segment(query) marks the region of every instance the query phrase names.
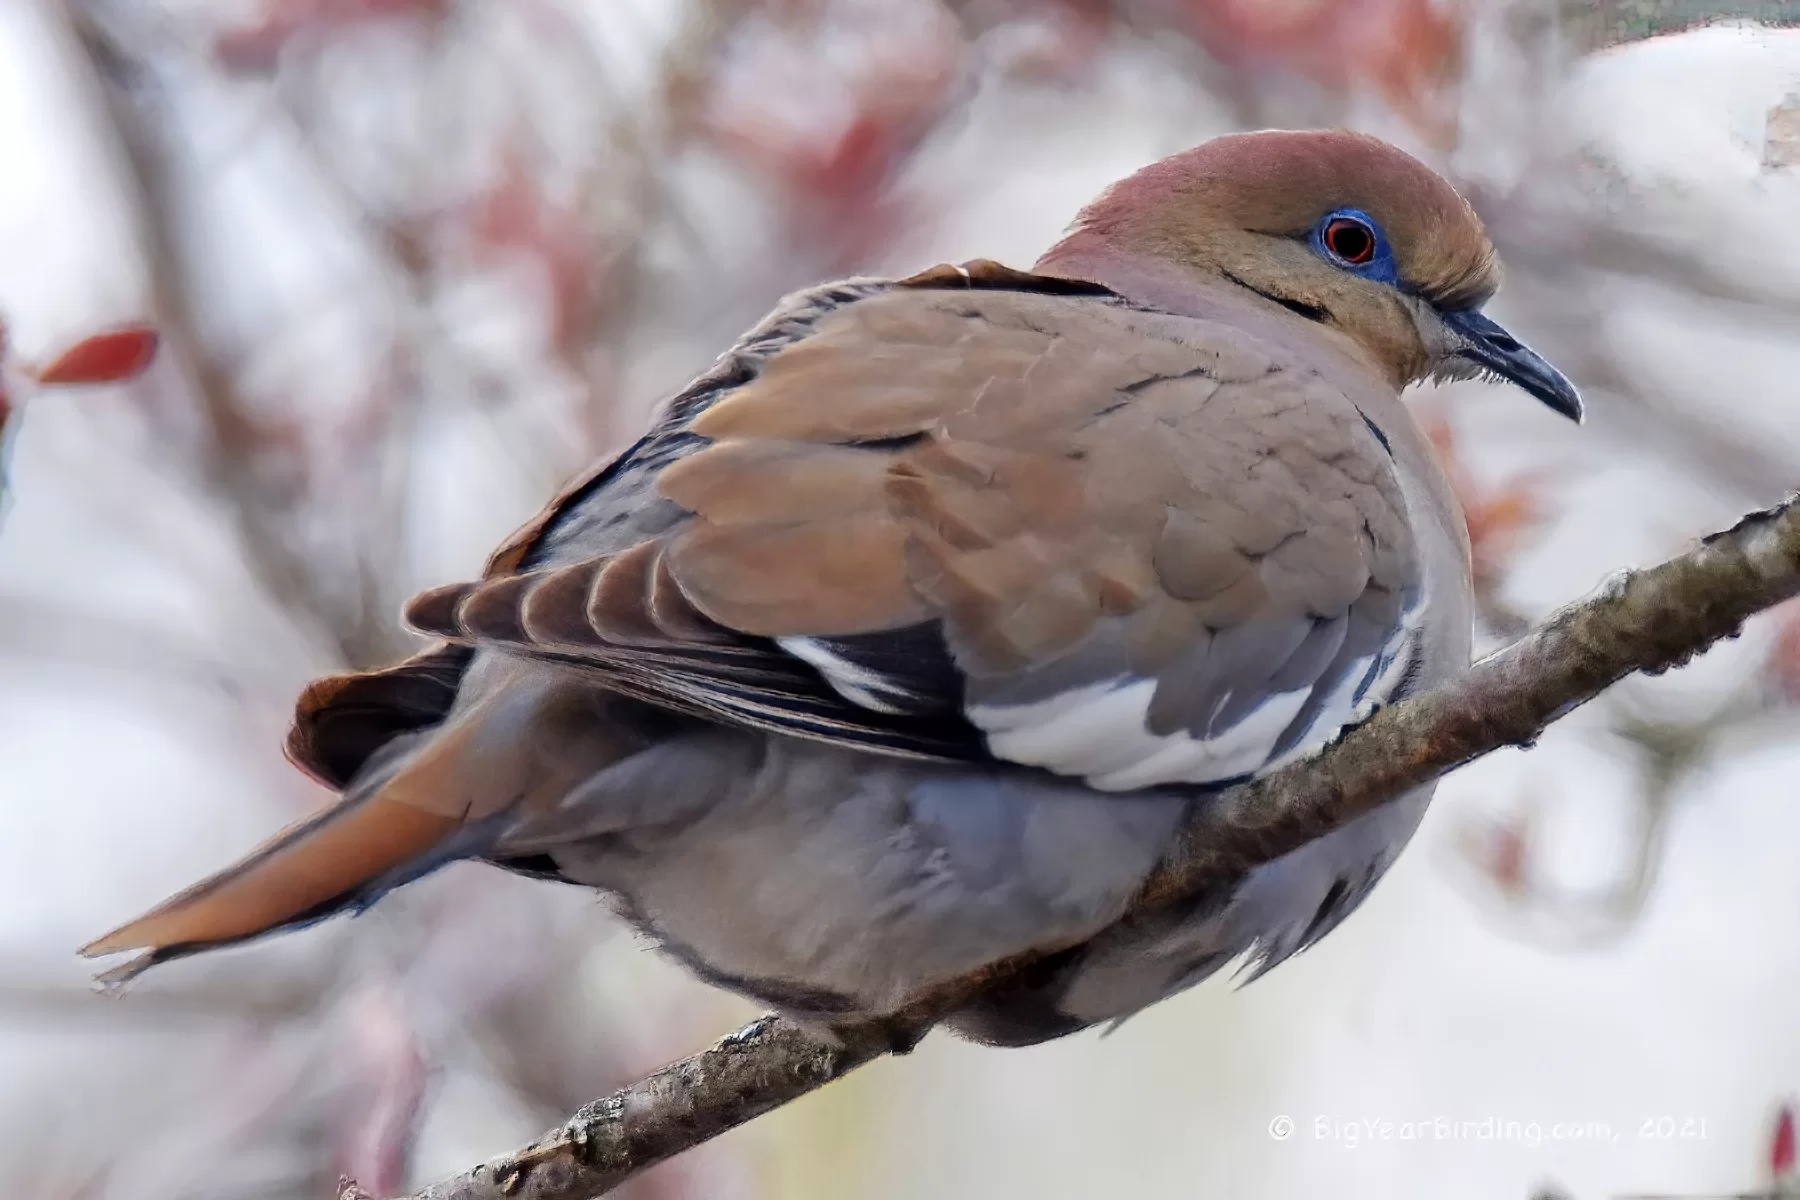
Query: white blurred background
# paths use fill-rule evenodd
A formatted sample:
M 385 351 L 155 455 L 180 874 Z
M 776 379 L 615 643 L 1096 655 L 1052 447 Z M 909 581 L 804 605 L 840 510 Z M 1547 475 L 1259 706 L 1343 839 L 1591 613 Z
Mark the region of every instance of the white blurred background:
M 6 1194 L 32 1200 L 311 1200 L 345 1171 L 389 1195 L 525 1141 L 585 1101 L 711 1041 L 753 1010 L 689 981 L 577 891 L 458 865 L 350 922 L 156 971 L 122 996 L 94 995 L 73 949 L 325 799 L 279 753 L 290 704 L 307 678 L 406 654 L 394 613 L 411 589 L 472 576 L 488 550 L 584 463 L 629 439 L 651 404 L 695 373 L 785 290 L 826 277 L 988 256 L 1026 267 L 1100 186 L 1150 160 L 1235 127 L 1353 124 L 1397 141 L 1455 176 L 1478 202 L 1510 268 L 1497 313 L 1585 387 L 1595 416 L 1578 431 L 1512 392 L 1465 384 L 1415 398 L 1450 459 L 1476 535 L 1490 648 L 1621 567 L 1660 559 L 1800 480 L 1800 31 L 1737 23 L 1672 32 L 1717 15 L 1800 21 L 1800 5 L 1351 0 L 0 0 L 0 305 L 15 403 L 0 559 L 0 1164 Z M 1800 1080 L 1800 613 L 1778 610 L 1685 671 L 1626 684 L 1556 727 L 1533 752 L 1499 754 L 1453 777 L 1401 865 L 1336 936 L 1244 991 L 1220 979 L 1102 1036 L 1002 1052 L 937 1039 L 662 1167 L 627 1188 L 633 1198 L 1459 1197 L 1474 1200 L 1767 1190 L 1788 1159 L 1776 1130 Z M 148 320 L 164 351 L 136 382 L 33 393 L 24 370 L 95 330 Z

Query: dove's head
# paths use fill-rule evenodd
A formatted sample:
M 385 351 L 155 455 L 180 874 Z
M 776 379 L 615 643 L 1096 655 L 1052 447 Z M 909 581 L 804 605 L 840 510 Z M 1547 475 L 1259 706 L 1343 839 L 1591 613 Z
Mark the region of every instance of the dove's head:
M 1146 167 L 1108 189 L 1080 214 L 1069 236 L 1039 264 L 1053 271 L 1072 251 L 1087 256 L 1106 249 L 1167 260 L 1224 280 L 1350 338 L 1399 386 L 1422 380 L 1494 376 L 1515 384 L 1559 413 L 1579 421 L 1583 409 L 1575 388 L 1561 373 L 1479 311 L 1500 284 L 1496 253 L 1476 213 L 1449 183 L 1417 159 L 1376 138 L 1344 131 L 1265 131 L 1224 136 Z

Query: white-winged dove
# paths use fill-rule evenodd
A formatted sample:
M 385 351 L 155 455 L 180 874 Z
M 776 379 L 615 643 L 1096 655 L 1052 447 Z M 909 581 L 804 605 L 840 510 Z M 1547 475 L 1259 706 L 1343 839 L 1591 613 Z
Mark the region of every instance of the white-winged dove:
M 901 279 L 852 279 L 794 294 L 663 408 L 643 438 L 575 486 L 493 556 L 482 581 L 421 594 L 406 617 L 443 642 L 397 667 L 317 681 L 301 697 L 289 755 L 344 799 L 83 951 L 149 950 L 113 975 L 352 910 L 448 861 L 465 857 L 596 887 L 696 973 L 810 1019 L 883 1014 L 936 983 L 1035 947 L 1082 945 L 1032 986 L 969 1008 L 951 1025 L 980 1040 L 1026 1044 L 1131 1013 L 1243 954 L 1264 970 L 1314 941 L 1355 908 L 1413 832 L 1430 792 L 1414 792 L 1254 872 L 1237 887 L 1155 930 L 1116 923 L 1194 796 L 1314 751 L 1381 705 L 1467 667 L 1471 601 L 1464 519 L 1400 389 L 1427 378 L 1499 375 L 1571 418 L 1581 410 L 1569 381 L 1479 312 L 1498 282 L 1494 251 L 1469 206 L 1429 168 L 1383 142 L 1346 132 L 1268 132 L 1224 137 L 1146 168 L 1105 192 L 1028 274 L 982 260 Z

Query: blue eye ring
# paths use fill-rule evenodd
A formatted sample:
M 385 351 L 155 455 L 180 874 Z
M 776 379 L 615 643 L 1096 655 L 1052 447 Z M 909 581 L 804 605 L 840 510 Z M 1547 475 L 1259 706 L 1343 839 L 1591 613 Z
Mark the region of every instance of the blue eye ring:
M 1341 269 L 1378 282 L 1393 284 L 1397 282 L 1397 273 L 1390 246 L 1379 226 L 1369 215 L 1355 208 L 1342 208 L 1326 214 L 1315 226 L 1307 239 L 1315 253 Z

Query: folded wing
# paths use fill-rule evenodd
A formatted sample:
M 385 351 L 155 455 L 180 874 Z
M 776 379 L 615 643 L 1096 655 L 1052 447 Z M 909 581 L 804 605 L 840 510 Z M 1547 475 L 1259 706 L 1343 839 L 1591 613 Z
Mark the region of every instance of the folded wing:
M 408 611 L 415 626 L 460 643 L 495 644 L 590 669 L 614 688 L 678 710 L 883 752 L 1034 765 L 1111 790 L 1231 781 L 1328 739 L 1396 691 L 1412 662 L 1421 578 L 1385 443 L 1350 400 L 1302 362 L 1285 361 L 1232 327 L 1136 308 L 1101 290 L 975 264 L 837 298 L 779 337 L 762 330 L 673 405 L 656 432 L 550 512 L 481 582 L 423 594 Z

